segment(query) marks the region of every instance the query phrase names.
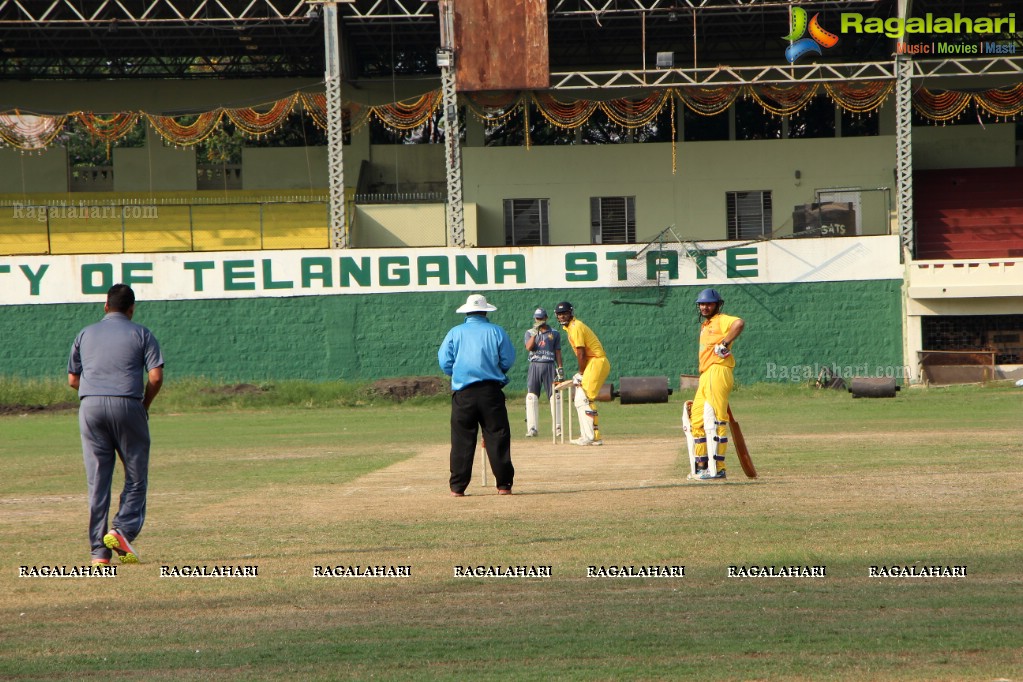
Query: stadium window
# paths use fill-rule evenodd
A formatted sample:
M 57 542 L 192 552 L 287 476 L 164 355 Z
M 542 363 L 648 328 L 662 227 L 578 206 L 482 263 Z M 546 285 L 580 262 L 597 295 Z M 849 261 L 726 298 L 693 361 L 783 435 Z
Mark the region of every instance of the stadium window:
M 370 122 L 370 143 L 376 145 L 443 144 L 445 140 L 444 117 L 442 110 L 438 108 L 430 117 L 417 127 L 405 130 L 392 129 L 381 122 L 374 116 Z M 465 139 L 465 116 L 464 107 L 459 107 L 460 135 L 460 141 L 464 143 Z
M 691 110 L 687 107 L 684 112 L 683 119 L 683 138 L 685 142 L 698 141 L 729 141 L 729 114 L 727 110 L 721 113 L 710 116 L 701 115 Z
M 788 128 L 788 137 L 792 139 L 817 138 L 828 138 L 835 137 L 835 104 L 828 95 L 817 95 L 803 108 L 789 117 Z
M 854 113 L 841 109 L 841 137 L 877 136 L 880 134 L 879 117 L 876 111 L 871 113 Z
M 671 107 L 665 106 L 654 118 L 647 123 L 635 128 L 627 128 L 612 121 L 603 111 L 595 110 L 582 127 L 581 134 L 581 144 L 620 144 L 627 143 L 672 142 Z
M 245 139 L 243 146 L 247 148 L 301 147 L 324 146 L 328 145 L 327 132 L 316 125 L 311 116 L 303 112 L 295 112 L 288 116 L 280 127 L 271 134 Z M 343 127 L 343 137 L 342 144 L 346 146 L 351 144 L 350 113 L 345 109 L 342 113 Z
M 69 184 L 69 191 L 76 192 L 114 191 L 113 147 L 132 148 L 144 148 L 146 143 L 146 125 L 138 123 L 124 136 L 117 140 L 109 143 L 98 139 L 76 118 L 70 116 L 63 133 L 56 138 L 56 142 L 65 147 L 67 153 Z
M 630 130 L 615 123 L 602 111 L 598 109 L 593 112 L 586 121 L 582 128 L 582 136 L 581 140 L 583 144 L 622 144 L 630 142 Z
M 781 139 L 783 130 L 782 119 L 765 111 L 760 104 L 753 99 L 740 98 L 734 103 L 736 123 L 736 140 Z
M 549 244 L 549 198 L 528 198 L 526 199 L 505 199 L 503 203 L 506 246 L 545 245 Z
M 912 108 L 912 125 L 915 127 L 938 127 L 979 125 L 983 126 L 987 123 L 995 122 L 993 118 L 982 118 L 974 107 L 968 107 L 962 111 L 959 115 L 947 120 L 935 120 L 925 116 L 915 107 Z
M 590 201 L 591 217 L 591 235 L 593 244 L 628 244 L 635 243 L 635 197 L 591 197 Z
M 634 137 L 636 143 L 659 142 L 673 142 L 673 132 L 677 141 L 677 130 L 673 131 L 671 118 L 672 114 L 672 108 L 666 105 L 662 109 L 650 122 L 635 129 Z
M 770 190 L 760 190 L 758 191 L 730 191 L 726 193 L 727 213 L 727 238 L 731 240 L 740 240 L 755 239 L 772 234 L 772 199 Z
M 498 123 L 485 128 L 484 139 L 484 145 L 488 147 L 525 146 L 525 117 L 521 108 Z M 564 129 L 553 125 L 546 120 L 535 105 L 530 104 L 530 145 L 536 146 L 567 145 L 575 144 L 576 132 L 572 129 Z

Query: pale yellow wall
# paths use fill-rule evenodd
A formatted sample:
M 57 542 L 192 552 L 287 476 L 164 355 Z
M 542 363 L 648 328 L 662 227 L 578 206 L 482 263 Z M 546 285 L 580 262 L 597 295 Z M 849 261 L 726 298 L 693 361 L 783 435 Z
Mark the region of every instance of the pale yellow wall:
M 463 207 L 463 217 L 465 236 L 465 243 L 469 248 L 479 246 L 478 227 L 478 205 L 466 202 Z
M 0 147 L 0 194 L 9 195 L 31 194 L 46 192 L 66 192 L 68 188 L 68 176 L 67 153 L 63 147 L 52 146 L 44 150 L 27 152 L 8 147 Z
M 387 186 L 386 191 L 395 191 L 392 187 L 397 186 L 397 192 L 411 192 L 434 191 L 422 185 L 431 182 L 434 188 L 443 190 L 445 178 L 445 146 L 441 144 L 421 144 L 419 145 L 374 145 L 369 148 L 369 160 L 371 165 L 369 185 L 379 184 Z M 354 180 L 349 182 L 345 184 L 354 185 Z
M 680 143 L 677 147 L 677 172 L 673 175 L 670 143 L 516 148 L 463 148 L 466 200 L 479 204 L 479 229 L 481 246 L 504 244 L 502 201 L 507 198 L 550 198 L 551 242 L 557 244 L 590 243 L 590 198 L 596 196 L 636 196 L 637 240 L 649 240 L 671 224 L 682 239 L 726 239 L 726 191 L 772 190 L 774 225 L 781 233 L 791 233 L 791 213 L 795 205 L 813 202 L 815 188 L 892 186 L 895 161 L 895 139 L 887 136 L 861 138 Z M 878 225 L 874 233 L 884 233 L 886 226 Z M 796 169 L 802 171 L 798 185 L 794 175 Z
M 114 192 L 152 192 L 164 190 L 195 190 L 197 185 L 196 170 L 196 152 L 194 147 L 177 147 L 164 144 L 162 140 L 152 129 L 147 126 L 146 146 L 139 148 L 113 147 L 112 156 L 114 168 Z
M 244 189 L 307 189 L 326 188 L 328 184 L 327 148 L 323 146 L 313 147 L 269 148 L 243 148 L 242 153 L 242 181 Z M 347 147 L 344 151 L 346 185 L 354 185 L 356 177 L 347 177 L 353 165 L 349 163 Z
M 396 204 L 362 205 L 356 207 L 355 225 L 353 232 L 353 246 L 360 248 L 382 248 L 408 246 L 446 246 L 445 204 L 435 204 Z
M 323 91 L 322 81 L 315 79 L 280 79 L 141 80 L 79 81 L 6 81 L 3 86 L 5 102 L 24 110 L 54 112 L 90 111 L 98 113 L 139 110 L 152 113 L 203 111 L 219 107 L 236 108 L 252 106 L 277 100 L 298 90 Z
M 955 168 L 1011 167 L 1016 165 L 1015 123 L 987 123 L 983 125 L 935 126 L 913 127 L 912 132 L 913 162 L 915 170 Z

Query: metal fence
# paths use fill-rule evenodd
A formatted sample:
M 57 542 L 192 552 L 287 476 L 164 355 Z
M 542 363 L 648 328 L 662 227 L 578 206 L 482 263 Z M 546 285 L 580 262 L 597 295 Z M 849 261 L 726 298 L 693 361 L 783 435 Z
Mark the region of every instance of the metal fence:
M 102 202 L 93 200 L 40 203 L 0 202 L 0 255 L 168 252 L 328 248 L 330 243 L 329 205 L 326 199 L 281 196 L 241 202 L 229 202 L 191 197 L 186 200 L 163 199 L 157 202 L 135 201 Z

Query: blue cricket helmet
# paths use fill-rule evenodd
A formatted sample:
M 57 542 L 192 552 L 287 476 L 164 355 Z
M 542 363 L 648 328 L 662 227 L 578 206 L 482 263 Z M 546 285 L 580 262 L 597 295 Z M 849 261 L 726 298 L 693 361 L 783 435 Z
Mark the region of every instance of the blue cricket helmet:
M 724 300 L 716 289 L 708 288 L 700 292 L 696 300 L 696 304 L 705 303 L 723 303 Z

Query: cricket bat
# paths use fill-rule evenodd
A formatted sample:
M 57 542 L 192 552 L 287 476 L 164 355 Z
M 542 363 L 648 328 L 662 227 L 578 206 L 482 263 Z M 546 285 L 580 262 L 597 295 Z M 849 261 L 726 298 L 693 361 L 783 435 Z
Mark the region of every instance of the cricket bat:
M 745 439 L 739 424 L 735 419 L 729 405 L 728 410 L 728 415 L 732 437 L 735 447 L 736 453 L 743 471 L 748 478 L 757 478 L 757 472 L 751 459 Z

